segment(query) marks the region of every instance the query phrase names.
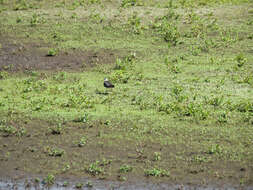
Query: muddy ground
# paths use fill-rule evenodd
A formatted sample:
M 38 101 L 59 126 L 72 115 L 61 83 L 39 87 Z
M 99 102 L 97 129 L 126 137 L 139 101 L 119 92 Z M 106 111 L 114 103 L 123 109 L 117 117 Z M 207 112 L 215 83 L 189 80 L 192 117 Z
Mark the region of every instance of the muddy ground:
M 0 54 L 0 70 L 10 71 L 27 71 L 31 70 L 50 71 L 83 71 L 88 69 L 92 67 L 104 64 L 111 64 L 115 62 L 116 58 L 120 56 L 120 51 L 114 51 L 105 49 L 101 49 L 96 51 L 87 50 L 87 51 L 76 50 L 72 50 L 57 52 L 57 55 L 53 56 L 48 55 L 49 48 L 47 44 L 37 44 L 39 43 L 29 44 L 22 43 L 12 40 L 0 40 L 1 47 Z

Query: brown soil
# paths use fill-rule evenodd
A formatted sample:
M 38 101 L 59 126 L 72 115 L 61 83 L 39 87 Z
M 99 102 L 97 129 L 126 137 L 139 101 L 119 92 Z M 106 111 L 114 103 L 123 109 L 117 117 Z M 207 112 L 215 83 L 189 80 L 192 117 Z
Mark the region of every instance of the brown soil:
M 0 40 L 0 70 L 13 71 L 39 70 L 50 71 L 70 70 L 77 71 L 85 70 L 91 67 L 103 64 L 110 64 L 115 62 L 118 52 L 113 50 L 101 49 L 97 51 L 91 50 L 83 51 L 79 50 L 64 52 L 60 52 L 55 56 L 47 56 L 49 48 L 45 45 L 31 44 L 14 43 L 9 41 Z

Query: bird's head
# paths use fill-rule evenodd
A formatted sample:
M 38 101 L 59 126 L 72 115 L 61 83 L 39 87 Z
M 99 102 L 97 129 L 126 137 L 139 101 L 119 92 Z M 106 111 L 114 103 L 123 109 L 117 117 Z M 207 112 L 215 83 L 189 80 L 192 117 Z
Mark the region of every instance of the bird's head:
M 104 81 L 108 81 L 108 79 L 106 78 L 104 78 Z

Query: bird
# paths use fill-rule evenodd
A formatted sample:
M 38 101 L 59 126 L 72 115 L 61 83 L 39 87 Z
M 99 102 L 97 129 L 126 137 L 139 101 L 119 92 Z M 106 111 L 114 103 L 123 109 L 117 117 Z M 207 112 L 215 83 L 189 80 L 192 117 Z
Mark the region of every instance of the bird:
M 106 78 L 104 78 L 104 87 L 107 88 L 114 88 L 114 85 Z

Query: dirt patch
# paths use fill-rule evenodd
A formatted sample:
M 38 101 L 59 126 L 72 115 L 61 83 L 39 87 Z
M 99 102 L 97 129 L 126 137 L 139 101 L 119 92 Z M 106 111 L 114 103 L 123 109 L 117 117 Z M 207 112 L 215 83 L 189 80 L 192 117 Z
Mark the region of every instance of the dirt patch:
M 48 56 L 48 50 L 51 49 L 44 45 L 38 44 L 22 44 L 9 42 L 1 40 L 0 41 L 1 46 L 0 51 L 0 70 L 13 71 L 39 70 L 52 71 L 69 70 L 69 71 L 73 70 L 76 71 L 85 70 L 91 67 L 103 64 L 110 64 L 114 63 L 119 53 L 115 50 L 101 49 L 96 51 L 92 50 L 83 51 L 79 50 L 71 50 L 67 52 L 60 52 L 54 56 Z

